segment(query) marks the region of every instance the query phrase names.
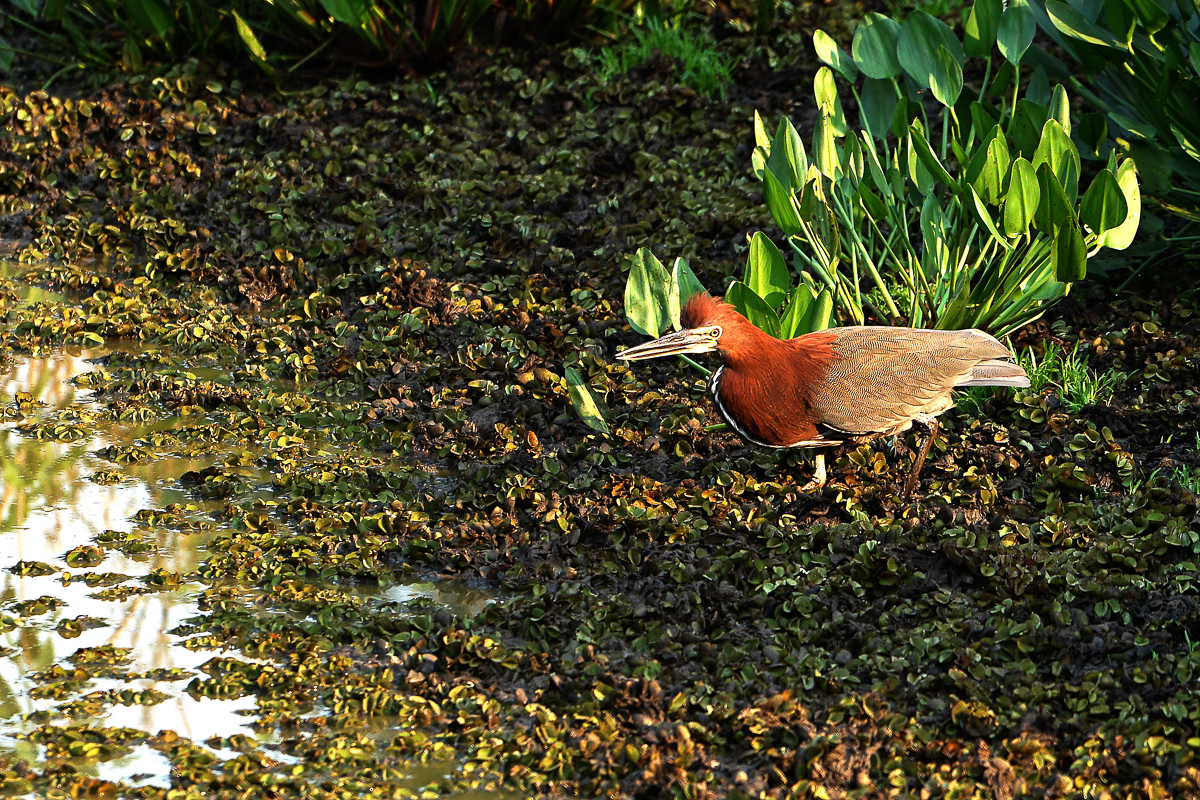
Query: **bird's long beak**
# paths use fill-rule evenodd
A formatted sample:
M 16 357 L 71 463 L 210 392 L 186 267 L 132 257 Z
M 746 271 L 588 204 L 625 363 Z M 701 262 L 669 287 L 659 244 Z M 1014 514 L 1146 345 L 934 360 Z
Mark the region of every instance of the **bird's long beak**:
M 698 330 L 685 329 L 629 349 L 617 354 L 618 358 L 628 360 L 642 360 L 672 355 L 697 354 L 717 351 L 717 341 L 705 332 Z

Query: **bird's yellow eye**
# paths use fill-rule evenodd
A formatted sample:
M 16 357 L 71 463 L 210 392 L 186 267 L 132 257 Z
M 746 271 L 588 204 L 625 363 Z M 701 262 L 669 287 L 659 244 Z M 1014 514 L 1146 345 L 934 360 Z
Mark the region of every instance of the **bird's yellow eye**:
M 707 331 L 706 335 L 710 338 L 715 339 L 719 339 L 722 333 L 722 328 L 719 326 L 714 326 Z

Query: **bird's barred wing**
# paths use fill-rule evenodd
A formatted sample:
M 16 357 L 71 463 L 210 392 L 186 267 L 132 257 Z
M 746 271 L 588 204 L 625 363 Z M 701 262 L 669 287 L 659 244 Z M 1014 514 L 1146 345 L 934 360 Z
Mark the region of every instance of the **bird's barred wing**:
M 833 345 L 836 356 L 813 404 L 820 423 L 856 435 L 906 429 L 917 414 L 938 414 L 950 407 L 953 387 L 966 384 L 983 385 L 994 372 L 996 379 L 1010 381 L 999 385 L 1013 385 L 1013 370 L 1023 374 L 1014 364 L 1008 372 L 998 366 L 1012 356 L 1007 348 L 992 337 L 979 331 L 938 331 L 869 326 L 831 330 L 838 336 Z

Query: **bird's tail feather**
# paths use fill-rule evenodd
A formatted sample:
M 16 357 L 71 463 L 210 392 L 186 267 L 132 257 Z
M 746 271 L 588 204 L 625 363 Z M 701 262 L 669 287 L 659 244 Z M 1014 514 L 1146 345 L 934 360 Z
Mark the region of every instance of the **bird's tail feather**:
M 973 368 L 968 379 L 958 384 L 957 387 L 984 386 L 1000 386 L 1021 388 L 1030 386 L 1030 381 L 1023 368 L 1015 363 L 999 359 L 991 359 L 980 363 Z

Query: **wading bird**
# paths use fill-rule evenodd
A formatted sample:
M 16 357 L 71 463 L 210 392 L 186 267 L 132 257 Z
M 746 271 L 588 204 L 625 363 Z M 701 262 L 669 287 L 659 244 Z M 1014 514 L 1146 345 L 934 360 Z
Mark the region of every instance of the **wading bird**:
M 833 328 L 782 341 L 759 329 L 727 303 L 706 294 L 694 295 L 681 311 L 682 330 L 618 353 L 619 359 L 640 360 L 665 356 L 719 352 L 724 362 L 709 378 L 708 386 L 722 419 L 747 443 L 770 448 L 823 447 L 841 444 L 843 438 L 872 437 L 905 431 L 917 420 L 929 429 L 900 496 L 905 497 L 912 491 L 938 427 L 936 417 L 951 407 L 954 388 L 976 386 L 1028 387 L 1030 381 L 1007 347 L 988 334 L 975 329 L 950 331 L 871 326 Z M 827 480 L 823 453 L 817 453 L 815 478 L 803 489 L 819 488 Z

